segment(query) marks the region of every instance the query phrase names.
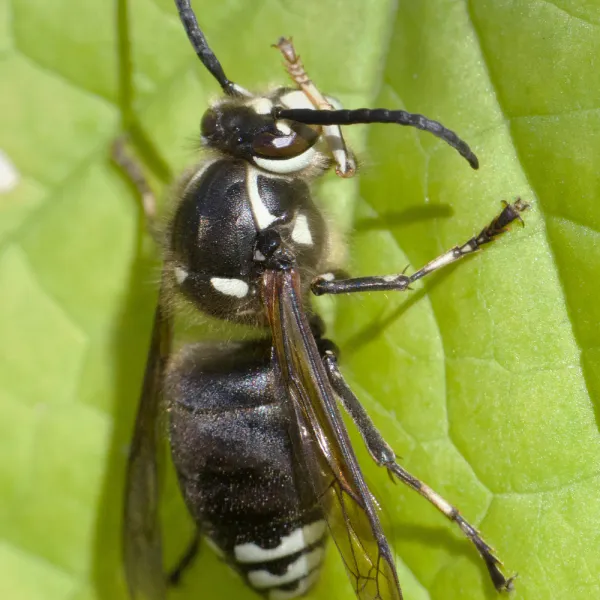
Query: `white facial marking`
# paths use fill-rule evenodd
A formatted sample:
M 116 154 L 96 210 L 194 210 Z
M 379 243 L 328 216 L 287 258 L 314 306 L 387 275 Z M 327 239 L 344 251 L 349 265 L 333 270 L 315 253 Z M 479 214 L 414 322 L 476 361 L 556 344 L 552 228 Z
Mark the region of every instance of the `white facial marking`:
M 259 261 L 265 261 L 266 259 L 266 258 L 260 250 L 256 249 L 254 255 L 254 260 Z
M 235 546 L 234 551 L 234 555 L 236 560 L 241 563 L 253 563 L 270 561 L 296 553 L 313 544 L 323 537 L 327 528 L 327 524 L 324 520 L 320 520 L 295 530 L 287 536 L 282 537 L 280 544 L 276 547 L 271 549 L 265 549 L 253 543 L 246 543 Z
M 259 192 L 258 181 L 259 172 L 250 165 L 247 165 L 246 184 L 252 212 L 256 225 L 260 231 L 267 228 L 276 220 L 275 216 L 271 214 L 263 202 Z
M 174 270 L 175 277 L 178 284 L 181 285 L 187 278 L 189 274 L 188 273 L 184 268 L 177 266 L 176 266 Z
M 343 109 L 343 106 L 341 102 L 336 98 L 329 96 L 325 96 L 325 98 L 333 108 L 338 110 Z
M 327 273 L 320 275 L 319 278 L 325 281 L 332 281 L 335 279 L 335 275 L 332 273 Z
M 290 135 L 292 133 L 292 129 L 285 123 L 281 121 L 277 121 L 275 125 L 277 129 L 281 132 L 286 135 Z
M 308 224 L 307 218 L 305 214 L 299 213 L 296 218 L 295 224 L 291 236 L 293 241 L 299 244 L 308 245 L 312 245 L 313 241 L 311 233 Z
M 341 128 L 337 125 L 323 126 L 323 132 L 333 155 L 335 161 L 338 165 L 342 173 L 346 173 L 351 165 L 355 169 L 355 166 L 349 158 L 342 135 Z M 281 97 L 281 101 L 286 107 L 290 108 L 317 109 L 303 91 L 293 91 Z M 334 109 L 342 109 L 343 107 L 337 99 L 327 96 L 326 100 L 331 104 Z
M 317 581 L 320 574 L 320 570 L 316 570 L 300 581 L 297 587 L 293 590 L 288 591 L 286 590 L 272 590 L 269 594 L 269 600 L 289 600 L 304 595 Z
M 266 115 L 271 113 L 273 108 L 273 103 L 268 99 L 263 97 L 259 97 L 252 100 L 249 104 L 254 110 L 257 114 Z
M 342 173 L 346 173 L 351 170 L 355 170 L 356 166 L 354 162 L 349 156 L 343 137 L 340 126 L 336 125 L 323 126 L 323 134 L 327 142 L 336 163 Z M 287 108 L 300 108 L 317 110 L 317 109 L 303 91 L 295 91 L 282 96 L 281 101 Z M 342 105 L 337 99 L 327 96 L 325 98 L 334 109 L 343 109 Z
M 7 155 L 0 149 L 0 193 L 6 193 L 13 190 L 18 185 L 20 178 L 18 171 Z
M 285 573 L 281 575 L 276 575 L 267 570 L 256 570 L 248 572 L 248 579 L 252 586 L 258 589 L 262 589 L 276 586 L 280 586 L 305 577 L 322 562 L 324 553 L 323 548 L 315 548 L 314 550 L 306 554 L 301 555 L 298 559 L 289 565 Z
M 297 90 L 288 93 L 281 97 L 280 101 L 288 108 L 292 108 L 297 109 L 297 108 L 310 109 L 315 109 L 315 107 L 306 95 L 305 93 L 299 90 Z
M 213 287 L 218 291 L 226 295 L 241 298 L 245 297 L 248 294 L 249 288 L 248 284 L 243 280 L 232 278 L 224 278 L 212 277 L 210 281 Z
M 256 157 L 253 157 L 253 160 L 256 165 L 265 170 L 270 172 L 282 174 L 295 172 L 306 168 L 312 165 L 317 154 L 315 149 L 312 147 L 301 154 L 288 159 L 274 160 Z

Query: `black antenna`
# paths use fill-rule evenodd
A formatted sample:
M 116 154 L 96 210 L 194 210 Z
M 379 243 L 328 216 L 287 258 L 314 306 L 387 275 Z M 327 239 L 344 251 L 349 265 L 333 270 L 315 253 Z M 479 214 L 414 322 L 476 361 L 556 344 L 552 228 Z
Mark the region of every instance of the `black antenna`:
M 216 56 L 209 46 L 206 39 L 199 26 L 196 17 L 189 0 L 175 0 L 175 2 L 179 15 L 188 37 L 197 55 L 208 70 L 219 83 L 226 95 L 235 96 L 239 95 L 236 85 L 226 77 L 222 67 Z
M 342 125 L 380 123 L 393 123 L 405 126 L 411 126 L 430 133 L 443 140 L 458 151 L 469 163 L 473 169 L 478 169 L 479 162 L 476 156 L 467 144 L 455 133 L 436 121 L 428 119 L 422 115 L 411 113 L 401 110 L 374 109 L 338 110 L 287 109 L 275 107 L 272 112 L 275 119 L 286 119 L 309 125 Z

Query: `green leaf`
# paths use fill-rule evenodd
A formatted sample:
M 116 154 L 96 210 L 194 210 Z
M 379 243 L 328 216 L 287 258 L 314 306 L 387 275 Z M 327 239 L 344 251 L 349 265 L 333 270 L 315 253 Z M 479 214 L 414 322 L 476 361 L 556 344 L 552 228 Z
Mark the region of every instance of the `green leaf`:
M 348 134 L 364 163 L 360 176 L 348 182 L 329 177 L 318 194 L 343 227 L 353 223 L 348 267 L 354 274 L 386 274 L 417 267 L 478 231 L 500 210 L 500 201 L 522 196 L 531 206 L 524 230 L 517 227 L 479 255 L 430 278 L 411 293 L 357 295 L 326 301 L 323 308 L 342 351 L 343 371 L 405 466 L 456 505 L 496 549 L 510 573 L 519 572 L 513 600 L 563 599 L 584 600 L 600 596 L 600 447 L 597 422 L 600 417 L 600 244 L 599 171 L 594 158 L 600 154 L 600 0 L 440 0 L 436 2 L 273 0 L 194 1 L 199 19 L 231 79 L 253 90 L 286 80 L 277 53 L 268 46 L 283 34 L 292 36 L 315 83 L 349 107 L 384 105 L 423 113 L 457 131 L 478 153 L 482 167 L 476 173 L 451 149 L 428 134 L 389 126 L 351 129 Z M 126 598 L 120 566 L 120 517 L 126 455 L 145 358 L 158 274 L 153 251 L 140 242 L 140 215 L 130 188 L 109 160 L 110 144 L 126 125 L 145 135 L 161 154 L 141 149 L 162 180 L 161 159 L 175 173 L 195 161 L 199 116 L 218 88 L 197 62 L 169 0 L 74 1 L 0 1 L 0 149 L 18 172 L 18 185 L 0 192 L 0 595 L 13 600 L 117 600 Z M 388 482 L 361 451 L 368 479 L 375 482 L 391 532 L 406 600 L 497 598 L 476 552 L 444 518 L 414 493 Z M 173 598 L 254 598 L 235 576 L 206 549 Z M 165 507 L 170 565 L 186 544 L 191 530 L 177 495 L 168 496 Z M 353 597 L 333 547 L 313 599 Z

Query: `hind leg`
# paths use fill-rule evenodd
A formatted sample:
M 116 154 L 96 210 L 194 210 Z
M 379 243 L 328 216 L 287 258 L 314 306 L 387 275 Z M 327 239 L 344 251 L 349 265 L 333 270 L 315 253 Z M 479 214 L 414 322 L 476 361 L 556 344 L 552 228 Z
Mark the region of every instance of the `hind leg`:
M 386 468 L 392 479 L 396 478 L 417 492 L 426 499 L 450 520 L 455 522 L 476 548 L 485 563 L 493 583 L 498 591 L 510 591 L 513 587 L 514 577 L 505 577 L 500 568 L 502 563 L 494 554 L 494 550 L 484 541 L 477 529 L 465 520 L 457 509 L 431 488 L 407 471 L 396 462 L 395 454 L 377 429 L 359 400 L 345 381 L 338 367 L 335 347 L 322 339 L 321 344 L 323 361 L 331 384 L 335 392 L 341 401 L 346 411 L 356 425 L 373 459 L 378 465 Z
M 196 530 L 195 534 L 187 548 L 174 568 L 169 573 L 167 576 L 167 582 L 169 586 L 178 586 L 184 573 L 192 566 L 198 555 L 200 548 L 200 534 L 199 530 Z

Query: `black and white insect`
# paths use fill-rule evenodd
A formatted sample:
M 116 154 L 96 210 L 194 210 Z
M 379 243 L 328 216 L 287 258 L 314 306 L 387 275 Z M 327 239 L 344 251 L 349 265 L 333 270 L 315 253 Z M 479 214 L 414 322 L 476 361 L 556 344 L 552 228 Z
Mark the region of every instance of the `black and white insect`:
M 476 169 L 477 157 L 455 133 L 420 115 L 382 109 L 343 110 L 335 101 L 322 95 L 307 75 L 289 39 L 278 43 L 295 86 L 254 95 L 228 79 L 200 29 L 188 0 L 174 0 L 184 27 L 200 60 L 219 83 L 225 95 L 202 116 L 201 139 L 207 155 L 178 185 L 178 200 L 165 234 L 162 284 L 128 466 L 124 531 L 126 575 L 132 598 L 147 600 L 166 599 L 169 577 L 164 575 L 158 514 L 159 497 L 157 467 L 160 413 L 168 412 L 171 453 L 185 502 L 198 527 L 196 539 L 169 579 L 175 581 L 190 562 L 201 538 L 216 549 L 252 589 L 270 600 L 283 600 L 303 595 L 318 579 L 327 538 L 336 544 L 357 597 L 363 600 L 400 600 L 402 596 L 393 554 L 380 522 L 377 502 L 366 484 L 340 413 L 343 408 L 355 423 L 374 462 L 419 493 L 463 530 L 483 559 L 498 591 L 512 589 L 512 578 L 505 577 L 491 548 L 451 504 L 402 468 L 339 371 L 336 346 L 324 336 L 324 325 L 310 307 L 310 295 L 407 290 L 411 283 L 474 252 L 501 234 L 527 206 L 520 201 L 505 205 L 499 215 L 476 236 L 431 261 L 412 275 L 400 274 L 356 278 L 344 277 L 330 261 L 333 233 L 311 196 L 310 183 L 333 167 L 341 177 L 354 175 L 356 163 L 342 136 L 340 125 L 376 122 L 415 126 L 448 141 Z M 263 336 L 251 341 L 191 344 L 171 353 L 173 314 L 178 302 L 219 319 L 253 325 Z M 117 144 L 116 157 L 148 201 L 150 192 L 139 170 Z

